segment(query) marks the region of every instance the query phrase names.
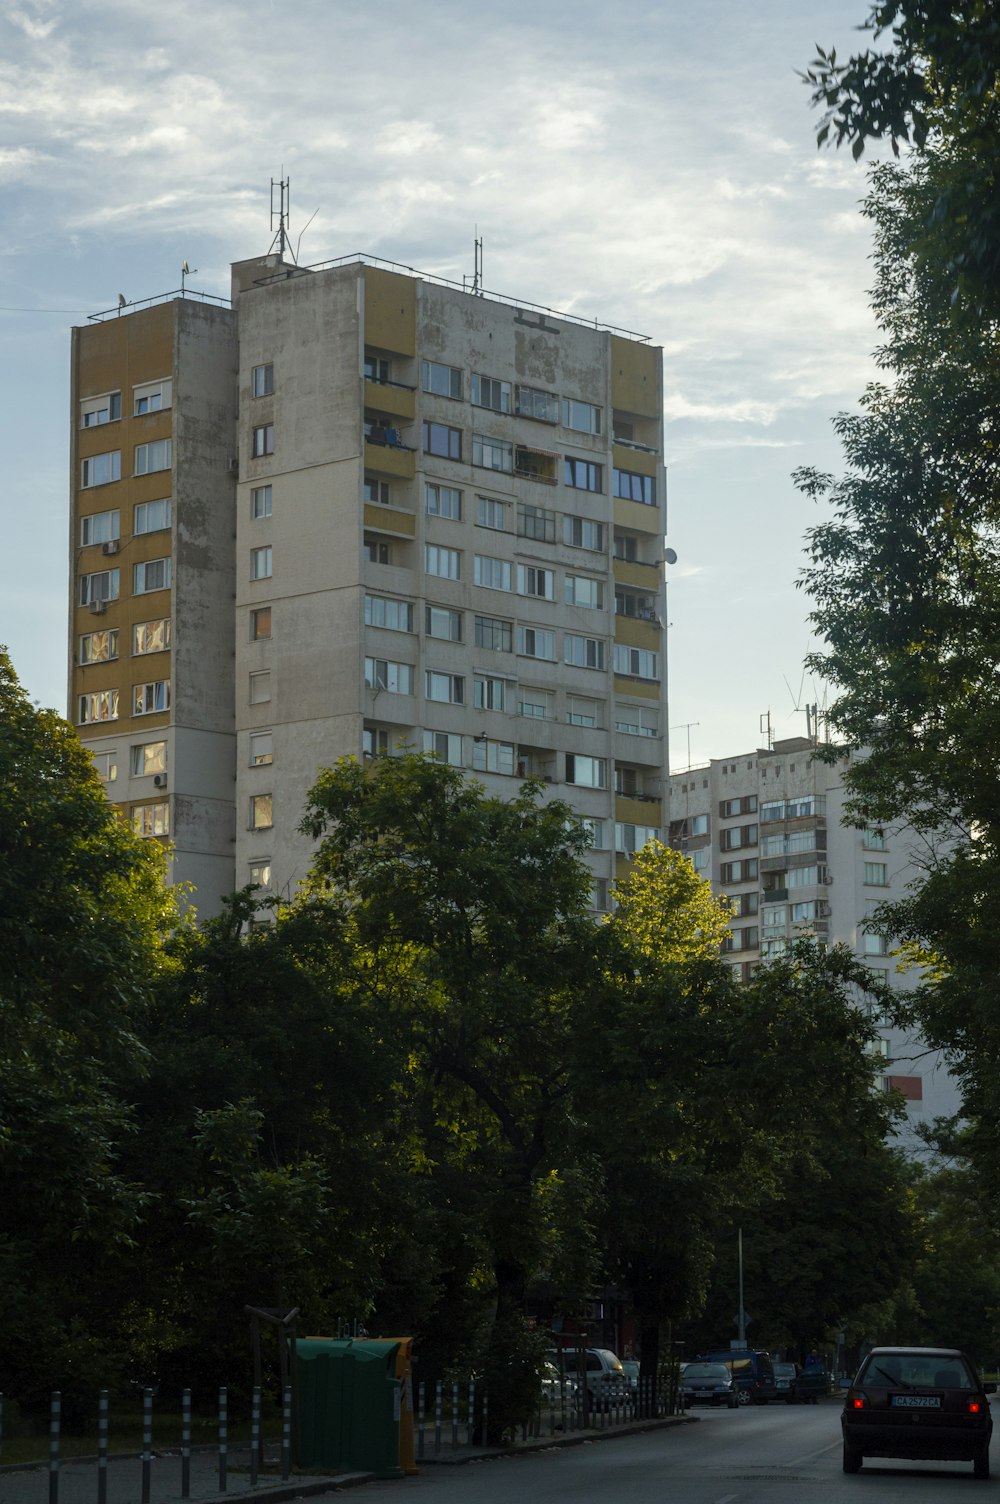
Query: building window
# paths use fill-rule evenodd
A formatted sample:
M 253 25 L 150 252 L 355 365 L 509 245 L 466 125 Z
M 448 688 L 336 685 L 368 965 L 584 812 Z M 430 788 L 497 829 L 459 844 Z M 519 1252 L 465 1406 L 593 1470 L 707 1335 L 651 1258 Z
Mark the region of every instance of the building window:
M 882 862 L 864 862 L 864 881 L 865 885 L 888 886 L 888 871 L 887 864 Z
M 789 868 L 785 874 L 785 886 L 789 889 L 800 887 L 810 887 L 817 886 L 820 880 L 820 869 L 816 866 Z
M 590 850 L 605 850 L 605 821 L 592 817 L 583 817 L 580 822 L 581 826 L 590 835 Z
M 474 556 L 474 583 L 480 587 L 509 592 L 512 588 L 512 567 L 511 562 L 487 556 L 478 555 Z
M 506 681 L 500 678 L 477 676 L 474 680 L 474 706 L 478 709 L 501 711 L 505 710 L 507 688 Z
M 492 651 L 509 652 L 513 651 L 513 627 L 510 621 L 487 616 L 475 615 L 475 646 Z
M 618 703 L 615 707 L 615 730 L 624 734 L 648 737 L 658 736 L 658 710 Z
M 368 562 L 383 565 L 391 564 L 391 551 L 389 543 L 372 535 L 365 534 L 363 541 L 363 557 Z
M 569 546 L 600 552 L 604 552 L 605 542 L 604 527 L 602 523 L 577 516 L 566 514 L 563 519 L 563 532 L 564 542 Z
M 756 794 L 729 799 L 721 802 L 719 813 L 722 818 L 731 818 L 747 813 L 757 813 L 758 803 Z
M 81 518 L 81 546 L 89 546 L 118 540 L 120 536 L 120 514 L 118 510 L 109 510 Z
M 118 768 L 116 751 L 99 752 L 91 751 L 91 757 L 95 773 L 102 782 L 108 783 L 117 781 Z
M 614 557 L 627 562 L 641 562 L 639 558 L 639 544 L 636 536 L 617 531 L 613 535 Z
M 788 944 L 787 938 L 780 937 L 771 939 L 765 938 L 762 942 L 760 949 L 762 959 L 770 959 L 786 955 Z
M 652 651 L 615 644 L 613 652 L 615 673 L 646 680 L 657 680 L 658 676 L 657 660 L 659 655 Z
M 551 630 L 528 626 L 517 626 L 517 651 L 520 656 L 555 661 L 555 634 Z
M 657 597 L 646 592 L 641 593 L 619 588 L 615 590 L 614 607 L 616 614 L 632 619 L 642 620 L 658 624 L 659 618 L 657 611 Z
M 250 610 L 250 641 L 270 640 L 272 633 L 272 606 L 265 606 Z
M 562 420 L 564 426 L 582 432 L 598 435 L 602 432 L 602 408 L 590 403 L 564 398 L 562 404 Z
M 516 415 L 552 424 L 558 424 L 560 409 L 559 398 L 557 394 L 528 386 L 518 385 L 515 392 L 515 411 Z
M 162 680 L 133 685 L 133 715 L 137 716 L 166 711 L 170 704 L 169 680 Z
M 171 618 L 161 618 L 133 624 L 132 633 L 132 652 L 134 657 L 167 650 L 171 644 Z
M 133 531 L 136 536 L 169 529 L 172 522 L 172 501 L 168 498 L 139 504 L 135 506 Z
M 427 699 L 443 703 L 464 704 L 464 680 L 462 676 L 430 670 L 425 670 L 425 694 Z
M 87 488 L 110 483 L 119 480 L 121 475 L 121 451 L 111 451 L 83 459 L 81 467 L 81 487 Z
M 506 530 L 506 511 L 507 503 L 501 500 L 486 497 L 479 495 L 477 499 L 477 525 L 496 530 Z
M 134 474 L 138 476 L 170 469 L 172 462 L 172 440 L 168 438 L 136 446 L 135 453 Z
M 615 468 L 613 468 L 613 494 L 617 497 L 631 500 L 650 506 L 655 505 L 655 482 L 653 477 Z
M 249 678 L 249 704 L 269 703 L 271 699 L 271 675 L 269 669 L 250 673 Z
M 441 423 L 425 420 L 423 424 L 423 448 L 425 453 L 454 460 L 461 460 L 461 452 L 462 430 Z
M 517 532 L 519 536 L 542 542 L 555 543 L 555 535 L 556 513 L 546 508 L 519 502 L 517 508 Z
M 543 720 L 552 719 L 552 696 L 549 692 L 539 689 L 521 687 L 518 705 L 518 713 L 525 717 Z
M 133 416 L 139 416 L 170 408 L 172 404 L 172 382 L 168 379 L 133 387 Z
M 101 426 L 110 422 L 121 420 L 121 396 L 120 391 L 82 400 L 80 405 L 81 413 L 81 428 Z
M 428 575 L 456 580 L 460 578 L 460 567 L 461 555 L 458 550 L 431 544 L 425 544 L 425 571 Z
M 485 738 L 481 740 L 473 739 L 473 766 L 475 770 L 513 776 L 515 759 L 513 744 Z
M 648 842 L 659 839 L 660 835 L 658 828 L 620 822 L 616 822 L 615 829 L 615 851 L 628 855 L 632 855 L 643 848 Z
M 254 888 L 269 889 L 271 882 L 271 860 L 266 858 L 249 864 L 249 882 Z
M 274 390 L 273 377 L 273 364 L 269 363 L 252 367 L 252 380 L 251 384 L 252 396 L 255 398 L 272 395 Z
M 251 580 L 257 580 L 272 577 L 272 547 L 268 545 L 260 547 L 251 550 Z
M 459 400 L 463 397 L 463 374 L 462 369 L 431 361 L 422 361 L 422 389 L 426 392 Z
M 508 474 L 513 474 L 513 446 L 512 442 L 474 433 L 472 440 L 473 451 L 472 456 L 472 465 Z
M 388 731 L 384 728 L 367 726 L 363 727 L 362 747 L 363 755 L 370 757 L 388 755 L 390 750 Z
M 86 665 L 91 663 L 112 661 L 119 657 L 118 646 L 119 634 L 117 628 L 83 634 L 79 639 L 78 660 L 81 665 Z
M 458 488 L 427 483 L 425 491 L 425 505 L 427 514 L 457 521 L 461 521 L 462 509 L 462 493 Z
M 570 754 L 566 754 L 565 762 L 566 770 L 566 783 L 578 786 L 603 789 L 607 788 L 607 760 L 603 758 Z
M 250 816 L 249 825 L 251 830 L 271 829 L 273 825 L 273 794 L 268 793 L 250 796 Z
M 388 384 L 391 379 L 391 363 L 388 359 L 366 352 L 363 359 L 363 373 L 366 380 L 379 384 Z
M 564 637 L 564 664 L 602 670 L 605 666 L 605 644 L 603 640 L 566 633 Z
M 366 657 L 364 663 L 365 686 L 369 688 L 395 694 L 413 694 L 414 672 L 412 665 L 388 660 Z
M 82 576 L 79 580 L 79 604 L 86 605 L 98 602 L 105 602 L 118 599 L 120 586 L 120 571 L 116 568 Z
M 386 505 L 390 503 L 391 495 L 390 482 L 365 474 L 363 484 L 363 498 L 365 502 L 375 503 Z
M 724 884 L 758 880 L 758 858 L 743 859 L 721 864 L 720 881 Z
M 517 569 L 517 590 L 520 595 L 533 597 L 550 601 L 554 600 L 554 570 L 518 564 Z
M 508 414 L 511 410 L 511 384 L 505 381 L 488 378 L 474 373 L 471 379 L 471 401 L 473 405 Z
M 599 464 L 581 459 L 566 457 L 564 461 L 564 483 L 567 487 L 598 493 L 603 492 L 603 467 Z
M 270 484 L 263 486 L 251 488 L 251 513 L 252 521 L 272 517 L 272 486 Z
M 604 609 L 604 582 L 591 578 L 567 574 L 564 579 L 564 604 L 593 609 Z
M 160 559 L 147 561 L 133 565 L 133 595 L 140 595 L 164 589 L 169 589 L 171 584 L 171 559 L 166 557 Z
M 252 732 L 249 738 L 249 760 L 250 766 L 257 766 L 270 765 L 273 761 L 273 733 L 270 731 Z
M 87 724 L 117 720 L 119 713 L 119 691 L 115 689 L 108 689 L 81 695 L 79 699 L 79 724 Z
M 719 833 L 719 845 L 721 850 L 726 851 L 737 850 L 756 845 L 758 840 L 758 828 L 755 824 L 743 827 L 730 827 L 722 829 Z M 692 829 L 692 834 L 700 834 L 698 830 Z M 707 815 L 705 828 L 707 833 Z
M 567 724 L 588 727 L 600 727 L 602 723 L 602 701 L 574 695 L 569 695 L 568 700 L 568 707 L 566 717 Z
M 463 766 L 463 739 L 461 735 L 430 731 L 423 731 L 423 752 L 436 760 L 459 767 Z
M 821 833 L 813 829 L 794 831 L 786 834 L 764 835 L 761 844 L 761 856 L 765 858 L 816 851 L 818 847 L 818 837 Z
M 131 821 L 133 833 L 142 838 L 149 838 L 169 835 L 169 806 L 167 801 L 134 806 L 131 812 Z
M 863 951 L 866 956 L 888 956 L 888 942 L 886 937 L 869 932 L 865 932 L 863 939 Z
M 391 598 L 366 595 L 364 605 L 364 618 L 366 625 L 383 628 L 394 631 L 409 633 L 413 631 L 413 615 L 414 609 L 412 603 Z
M 886 839 L 884 831 L 873 829 L 866 829 L 863 835 L 863 846 L 865 850 L 882 851 L 886 851 Z
M 515 473 L 519 476 L 545 485 L 555 485 L 558 480 L 558 455 L 521 444 L 516 444 L 515 449 Z
M 453 641 L 462 641 L 462 612 L 444 607 L 425 605 L 425 634 L 430 637 Z
M 130 750 L 130 771 L 133 776 L 148 776 L 165 773 L 167 768 L 167 741 L 160 740 L 148 743 L 133 745 Z
M 251 453 L 253 458 L 268 456 L 274 454 L 274 427 L 273 422 L 253 427 L 252 432 Z

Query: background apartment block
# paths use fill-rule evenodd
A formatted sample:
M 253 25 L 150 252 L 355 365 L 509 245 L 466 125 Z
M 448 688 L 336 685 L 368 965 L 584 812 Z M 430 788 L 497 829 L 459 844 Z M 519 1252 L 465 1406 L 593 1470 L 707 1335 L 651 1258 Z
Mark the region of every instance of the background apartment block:
M 159 379 L 172 384 L 173 414 L 155 420 L 171 440 L 172 519 L 161 523 L 161 619 L 172 618 L 160 682 L 172 675 L 155 727 L 165 731 L 163 798 L 109 776 L 107 786 L 142 833 L 176 840 L 175 878 L 191 877 L 176 730 L 202 720 L 213 696 L 227 733 L 226 831 L 217 853 L 230 881 L 197 877 L 199 909 L 211 913 L 219 893 L 249 881 L 288 894 L 307 871 L 312 845 L 296 830 L 316 771 L 342 755 L 371 756 L 414 747 L 463 768 L 503 796 L 517 779 L 536 773 L 592 823 L 594 902 L 604 908 L 615 866 L 652 834 L 661 834 L 666 733 L 663 583 L 662 357 L 643 339 L 355 260 L 317 269 L 291 268 L 272 255 L 234 266 L 232 312 L 178 299 L 75 331 L 74 434 L 90 455 L 89 406 L 110 392 L 135 409 L 128 350 L 152 339 L 145 329 L 183 327 L 191 311 L 220 331 L 210 363 L 177 338 Z M 83 584 L 86 560 L 75 568 L 73 709 L 88 746 L 145 769 L 145 721 L 122 720 L 123 653 L 96 661 L 84 643 L 92 593 L 111 586 Z M 141 463 L 131 433 L 115 441 L 127 470 L 82 482 L 74 497 L 74 538 L 92 535 L 95 508 L 127 517 L 134 546 Z M 143 610 L 130 575 L 121 576 L 98 625 L 117 628 L 120 648 Z M 205 463 L 211 467 L 211 536 L 186 491 Z M 187 394 L 210 386 L 212 413 L 196 432 Z M 125 418 L 111 404 L 100 418 L 102 452 Z M 119 698 L 83 705 L 83 674 Z M 188 570 L 212 564 L 218 578 L 187 584 Z M 199 665 L 196 695 L 187 660 Z
M 814 936 L 826 943 L 844 943 L 896 990 L 914 986 L 914 975 L 900 974 L 884 940 L 867 925 L 879 903 L 903 898 L 913 870 L 913 853 L 902 836 L 889 831 L 859 830 L 843 825 L 843 767 L 816 760 L 812 738 L 798 737 L 774 742 L 773 746 L 672 774 L 669 783 L 669 840 L 733 907 L 726 952 L 739 979 L 746 980 L 758 962 L 784 954 L 794 937 Z M 908 1149 L 918 1147 L 911 1125 L 957 1112 L 960 1100 L 940 1053 L 929 1051 L 921 1038 L 886 1025 L 879 1028 L 887 1082 L 905 1095 L 911 1128 L 902 1137 Z

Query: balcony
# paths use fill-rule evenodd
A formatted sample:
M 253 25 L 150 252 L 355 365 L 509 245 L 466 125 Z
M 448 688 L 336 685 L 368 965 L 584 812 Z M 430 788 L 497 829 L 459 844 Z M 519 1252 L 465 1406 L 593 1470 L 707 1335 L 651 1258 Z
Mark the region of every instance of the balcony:
M 377 382 L 370 379 L 364 379 L 364 403 L 366 408 L 389 417 L 397 417 L 412 423 L 415 418 L 415 393 L 413 388 L 392 382 Z
M 416 535 L 415 517 L 413 513 L 379 503 L 364 503 L 364 527 L 366 532 L 379 533 L 411 541 Z

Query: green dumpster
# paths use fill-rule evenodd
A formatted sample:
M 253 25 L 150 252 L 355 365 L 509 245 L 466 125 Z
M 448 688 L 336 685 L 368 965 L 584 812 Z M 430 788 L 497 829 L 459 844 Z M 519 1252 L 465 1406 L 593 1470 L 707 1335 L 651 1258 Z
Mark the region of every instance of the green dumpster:
M 399 1340 L 343 1340 L 308 1338 L 296 1342 L 298 1373 L 298 1460 L 300 1467 L 333 1471 L 365 1471 L 384 1477 L 403 1476 L 399 1447 L 401 1386 L 396 1374 Z

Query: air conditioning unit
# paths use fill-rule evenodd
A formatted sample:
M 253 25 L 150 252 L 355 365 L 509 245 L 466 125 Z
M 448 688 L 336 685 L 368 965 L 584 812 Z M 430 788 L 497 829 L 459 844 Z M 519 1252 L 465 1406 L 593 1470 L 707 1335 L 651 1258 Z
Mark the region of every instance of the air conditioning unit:
M 96 599 L 89 602 L 89 608 L 91 613 L 96 615 L 103 614 L 107 608 L 107 602 L 102 599 Z
M 158 773 L 154 775 L 153 780 L 154 787 L 159 788 L 165 788 L 167 784 L 167 775 L 164 773 Z
M 229 459 L 228 466 L 229 472 L 234 475 L 238 475 L 239 471 L 239 461 L 238 457 L 232 457 Z
M 118 540 L 111 540 L 102 543 L 102 555 L 109 556 L 117 554 L 121 545 Z

